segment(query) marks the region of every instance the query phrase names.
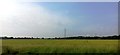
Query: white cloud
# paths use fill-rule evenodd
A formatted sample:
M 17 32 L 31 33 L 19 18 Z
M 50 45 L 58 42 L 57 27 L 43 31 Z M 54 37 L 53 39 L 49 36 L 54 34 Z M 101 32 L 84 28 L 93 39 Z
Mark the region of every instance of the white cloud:
M 27 36 L 25 35 L 32 36 L 60 36 L 64 35 L 62 34 L 64 27 L 65 29 L 65 27 L 67 23 L 69 27 L 70 24 L 71 26 L 72 20 L 68 19 L 68 17 L 63 16 L 53 12 L 51 12 L 43 7 L 41 6 L 33 5 L 32 3 L 32 5 L 28 3 L 26 4 L 20 4 L 23 5 L 18 7 L 20 8 L 16 10 L 18 11 L 14 14 L 6 17 L 2 17 L 1 15 L 0 22 L 0 29 L 1 33 L 0 34 L 3 35 L 18 36 Z M 58 32 L 56 31 L 62 31 L 60 32 L 56 33 Z

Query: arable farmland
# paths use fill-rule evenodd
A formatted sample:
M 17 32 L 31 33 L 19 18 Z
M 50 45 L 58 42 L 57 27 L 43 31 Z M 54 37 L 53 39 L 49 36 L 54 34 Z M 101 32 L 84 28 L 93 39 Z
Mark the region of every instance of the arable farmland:
M 5 40 L 2 40 L 2 44 L 3 52 L 1 53 L 117 53 L 118 51 L 118 40 L 49 40 L 33 39 L 9 39 Z

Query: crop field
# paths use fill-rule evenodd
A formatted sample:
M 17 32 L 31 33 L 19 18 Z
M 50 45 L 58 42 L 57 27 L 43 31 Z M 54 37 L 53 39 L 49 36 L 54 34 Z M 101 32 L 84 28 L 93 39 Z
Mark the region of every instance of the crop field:
M 50 40 L 34 39 L 9 39 L 5 40 L 2 40 L 2 48 L 3 52 L 2 50 L 3 55 L 12 53 L 15 54 L 22 54 L 22 55 L 26 53 L 27 55 L 27 53 L 30 54 L 30 53 L 33 54 L 48 53 L 117 53 L 118 51 L 118 40 Z

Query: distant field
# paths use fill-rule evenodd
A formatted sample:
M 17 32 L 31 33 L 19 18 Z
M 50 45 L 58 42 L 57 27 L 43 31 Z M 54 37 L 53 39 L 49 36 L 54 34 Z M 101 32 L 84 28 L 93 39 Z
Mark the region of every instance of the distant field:
M 118 47 L 118 40 L 48 40 L 32 39 L 17 39 L 19 40 L 15 39 L 14 40 L 12 39 L 8 39 L 6 40 L 2 40 L 2 43 L 3 53 L 117 53 Z

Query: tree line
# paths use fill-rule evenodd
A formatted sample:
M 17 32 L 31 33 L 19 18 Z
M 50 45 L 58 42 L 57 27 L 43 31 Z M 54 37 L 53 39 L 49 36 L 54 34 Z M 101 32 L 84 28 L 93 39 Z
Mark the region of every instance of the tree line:
M 40 38 L 30 37 L 16 37 L 18 38 L 13 37 L 9 37 L 5 36 L 6 37 L 0 37 L 0 39 L 120 39 L 120 36 L 119 38 L 120 35 L 114 35 L 112 36 L 101 36 L 103 37 L 95 36 L 78 36 L 74 37 L 76 36 L 70 37 L 60 37 L 48 38 L 43 38 L 45 37 Z

